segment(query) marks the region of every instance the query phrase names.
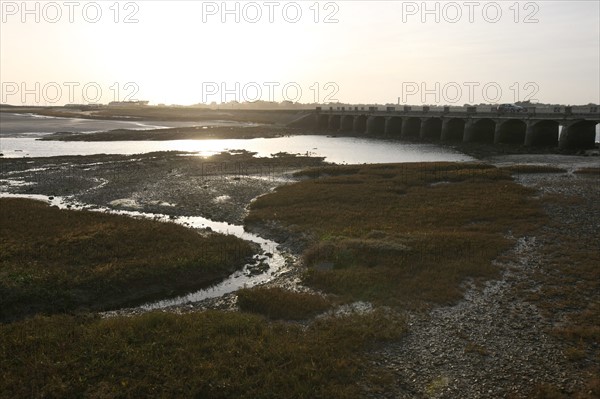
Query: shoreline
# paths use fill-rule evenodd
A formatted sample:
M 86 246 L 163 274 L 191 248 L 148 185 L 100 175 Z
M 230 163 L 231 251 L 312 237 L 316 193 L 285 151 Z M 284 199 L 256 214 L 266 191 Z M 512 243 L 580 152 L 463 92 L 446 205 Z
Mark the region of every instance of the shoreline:
M 174 128 L 140 130 L 120 129 L 108 131 L 89 133 L 78 133 L 58 132 L 41 137 L 39 141 L 88 142 L 138 141 L 206 140 L 242 139 L 265 138 L 276 138 L 290 136 L 303 136 L 310 135 L 346 138 L 356 138 L 382 140 L 389 140 L 395 142 L 409 144 L 430 144 L 455 150 L 478 159 L 504 155 L 551 154 L 593 156 L 600 156 L 600 143 L 596 143 L 596 148 L 585 150 L 576 149 L 564 150 L 553 147 L 528 147 L 521 145 L 478 143 L 447 142 L 427 140 L 409 140 L 387 135 L 369 135 L 346 132 L 336 132 L 279 125 L 262 124 L 257 126 L 197 126 Z

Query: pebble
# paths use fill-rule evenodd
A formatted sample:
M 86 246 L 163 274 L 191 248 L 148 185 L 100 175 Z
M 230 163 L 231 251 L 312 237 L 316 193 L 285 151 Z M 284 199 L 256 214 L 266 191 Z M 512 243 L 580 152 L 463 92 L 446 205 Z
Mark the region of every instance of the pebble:
M 504 270 L 501 280 L 487 282 L 482 288 L 469 283 L 463 300 L 451 306 L 439 307 L 425 313 L 409 312 L 409 331 L 402 341 L 385 347 L 373 354 L 373 358 L 395 375 L 395 392 L 373 395 L 373 399 L 425 397 L 446 398 L 474 398 L 527 397 L 538 384 L 547 384 L 562 392 L 573 392 L 582 387 L 585 376 L 574 364 L 565 361 L 563 353 L 565 343 L 547 332 L 554 326 L 553 321 L 546 319 L 533 303 L 528 303 L 518 288 L 521 283 L 535 284 L 535 273 L 539 268 L 540 252 L 545 242 L 541 237 L 529 236 L 518 238 L 515 247 L 497 265 Z M 518 177 L 521 183 L 544 192 L 569 193 L 591 199 L 586 206 L 570 207 L 569 211 L 553 209 L 551 215 L 560 222 L 567 220 L 578 221 L 576 227 L 583 237 L 594 237 L 600 217 L 600 209 L 594 199 L 600 198 L 600 188 L 597 182 L 568 178 L 563 176 L 537 174 Z M 448 386 L 441 392 L 433 392 L 432 383 L 440 376 L 448 376 Z M 464 350 L 469 343 L 484 349 L 485 353 Z

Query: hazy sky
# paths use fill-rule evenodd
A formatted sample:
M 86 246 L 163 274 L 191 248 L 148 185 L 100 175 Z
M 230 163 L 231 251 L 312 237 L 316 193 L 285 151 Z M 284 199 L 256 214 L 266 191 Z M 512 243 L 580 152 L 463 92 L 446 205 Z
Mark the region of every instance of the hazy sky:
M 420 1 L 225 1 L 208 2 L 196 1 L 26 1 L 1 1 L 0 66 L 2 101 L 14 104 L 59 104 L 133 99 L 168 104 L 190 104 L 217 101 L 287 100 L 306 102 L 338 101 L 356 103 L 463 104 L 485 102 L 512 102 L 525 99 L 570 104 L 600 103 L 600 1 L 458 1 L 454 2 Z

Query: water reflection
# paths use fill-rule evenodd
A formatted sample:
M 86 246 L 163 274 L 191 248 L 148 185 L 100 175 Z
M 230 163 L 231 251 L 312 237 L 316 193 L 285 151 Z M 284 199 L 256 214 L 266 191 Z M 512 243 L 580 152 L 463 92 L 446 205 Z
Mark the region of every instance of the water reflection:
M 83 204 L 72 201 L 65 197 L 50 197 L 45 195 L 31 194 L 13 194 L 0 192 L 0 198 L 27 198 L 45 202 L 52 206 L 56 206 L 62 209 L 87 210 L 155 220 L 165 222 L 171 222 L 191 228 L 204 229 L 210 228 L 213 232 L 230 235 L 258 244 L 264 254 L 255 255 L 251 263 L 246 264 L 243 269 L 235 272 L 221 282 L 210 287 L 198 290 L 185 295 L 153 302 L 140 306 L 141 309 L 150 310 L 197 302 L 210 298 L 217 298 L 245 287 L 250 287 L 270 281 L 276 276 L 283 271 L 286 264 L 285 257 L 279 250 L 276 242 L 246 231 L 244 226 L 215 221 L 200 216 L 186 217 L 171 217 L 167 215 L 133 211 L 116 210 L 104 207 Z M 257 263 L 263 263 L 269 267 L 261 274 L 252 272 Z
M 448 148 L 430 144 L 411 144 L 390 140 L 347 137 L 331 137 L 315 135 L 306 135 L 275 138 L 208 140 L 139 141 L 97 142 L 71 142 L 39 141 L 32 138 L 1 138 L 0 143 L 0 151 L 7 157 L 43 157 L 73 155 L 118 154 L 128 155 L 158 151 L 189 151 L 205 156 L 228 150 L 245 150 L 256 152 L 257 156 L 268 157 L 276 153 L 283 152 L 325 157 L 327 162 L 344 163 L 377 163 L 455 161 L 473 161 L 471 157 Z

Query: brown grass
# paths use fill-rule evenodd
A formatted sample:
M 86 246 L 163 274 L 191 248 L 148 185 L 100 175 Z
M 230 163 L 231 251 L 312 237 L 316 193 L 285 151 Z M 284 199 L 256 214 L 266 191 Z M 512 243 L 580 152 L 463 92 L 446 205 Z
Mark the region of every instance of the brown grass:
M 384 381 L 385 370 L 368 366 L 364 359 L 366 352 L 378 342 L 397 340 L 404 332 L 404 320 L 393 315 L 376 312 L 368 315 L 329 319 L 315 322 L 306 328 L 296 324 L 268 322 L 260 316 L 228 312 L 207 312 L 183 315 L 152 313 L 130 318 L 97 319 L 66 316 L 38 317 L 24 321 L 0 326 L 0 396 L 10 398 L 53 397 L 135 398 L 148 397 L 207 398 L 302 398 L 353 399 L 361 396 L 362 386 L 373 380 Z
M 163 223 L 95 212 L 62 210 L 50 207 L 42 202 L 19 199 L 0 199 L 0 290 L 1 296 L 0 321 L 14 319 L 39 312 L 52 313 L 88 309 L 107 309 L 205 286 L 223 278 L 244 264 L 245 258 L 254 253 L 249 244 L 235 237 L 216 234 L 204 237 L 192 230 L 170 223 Z
M 323 312 L 331 306 L 331 302 L 325 298 L 317 294 L 294 292 L 278 287 L 256 287 L 256 288 L 237 290 L 238 302 L 239 307 L 243 311 L 261 314 L 271 319 L 296 320 L 305 320 Z
M 305 171 L 302 176 L 321 177 L 278 188 L 274 193 L 261 197 L 251 205 L 251 211 L 245 221 L 250 224 L 271 220 L 279 222 L 293 232 L 310 232 L 315 238 L 303 256 L 311 268 L 305 277 L 306 284 L 354 300 L 369 300 L 381 303 L 417 306 L 425 302 L 444 303 L 458 299 L 462 296 L 461 282 L 468 277 L 491 278 L 498 272 L 490 261 L 510 247 L 512 241 L 504 237 L 509 231 L 516 236 L 535 229 L 544 218 L 530 190 L 511 182 L 510 172 L 479 164 L 430 163 L 324 167 Z

